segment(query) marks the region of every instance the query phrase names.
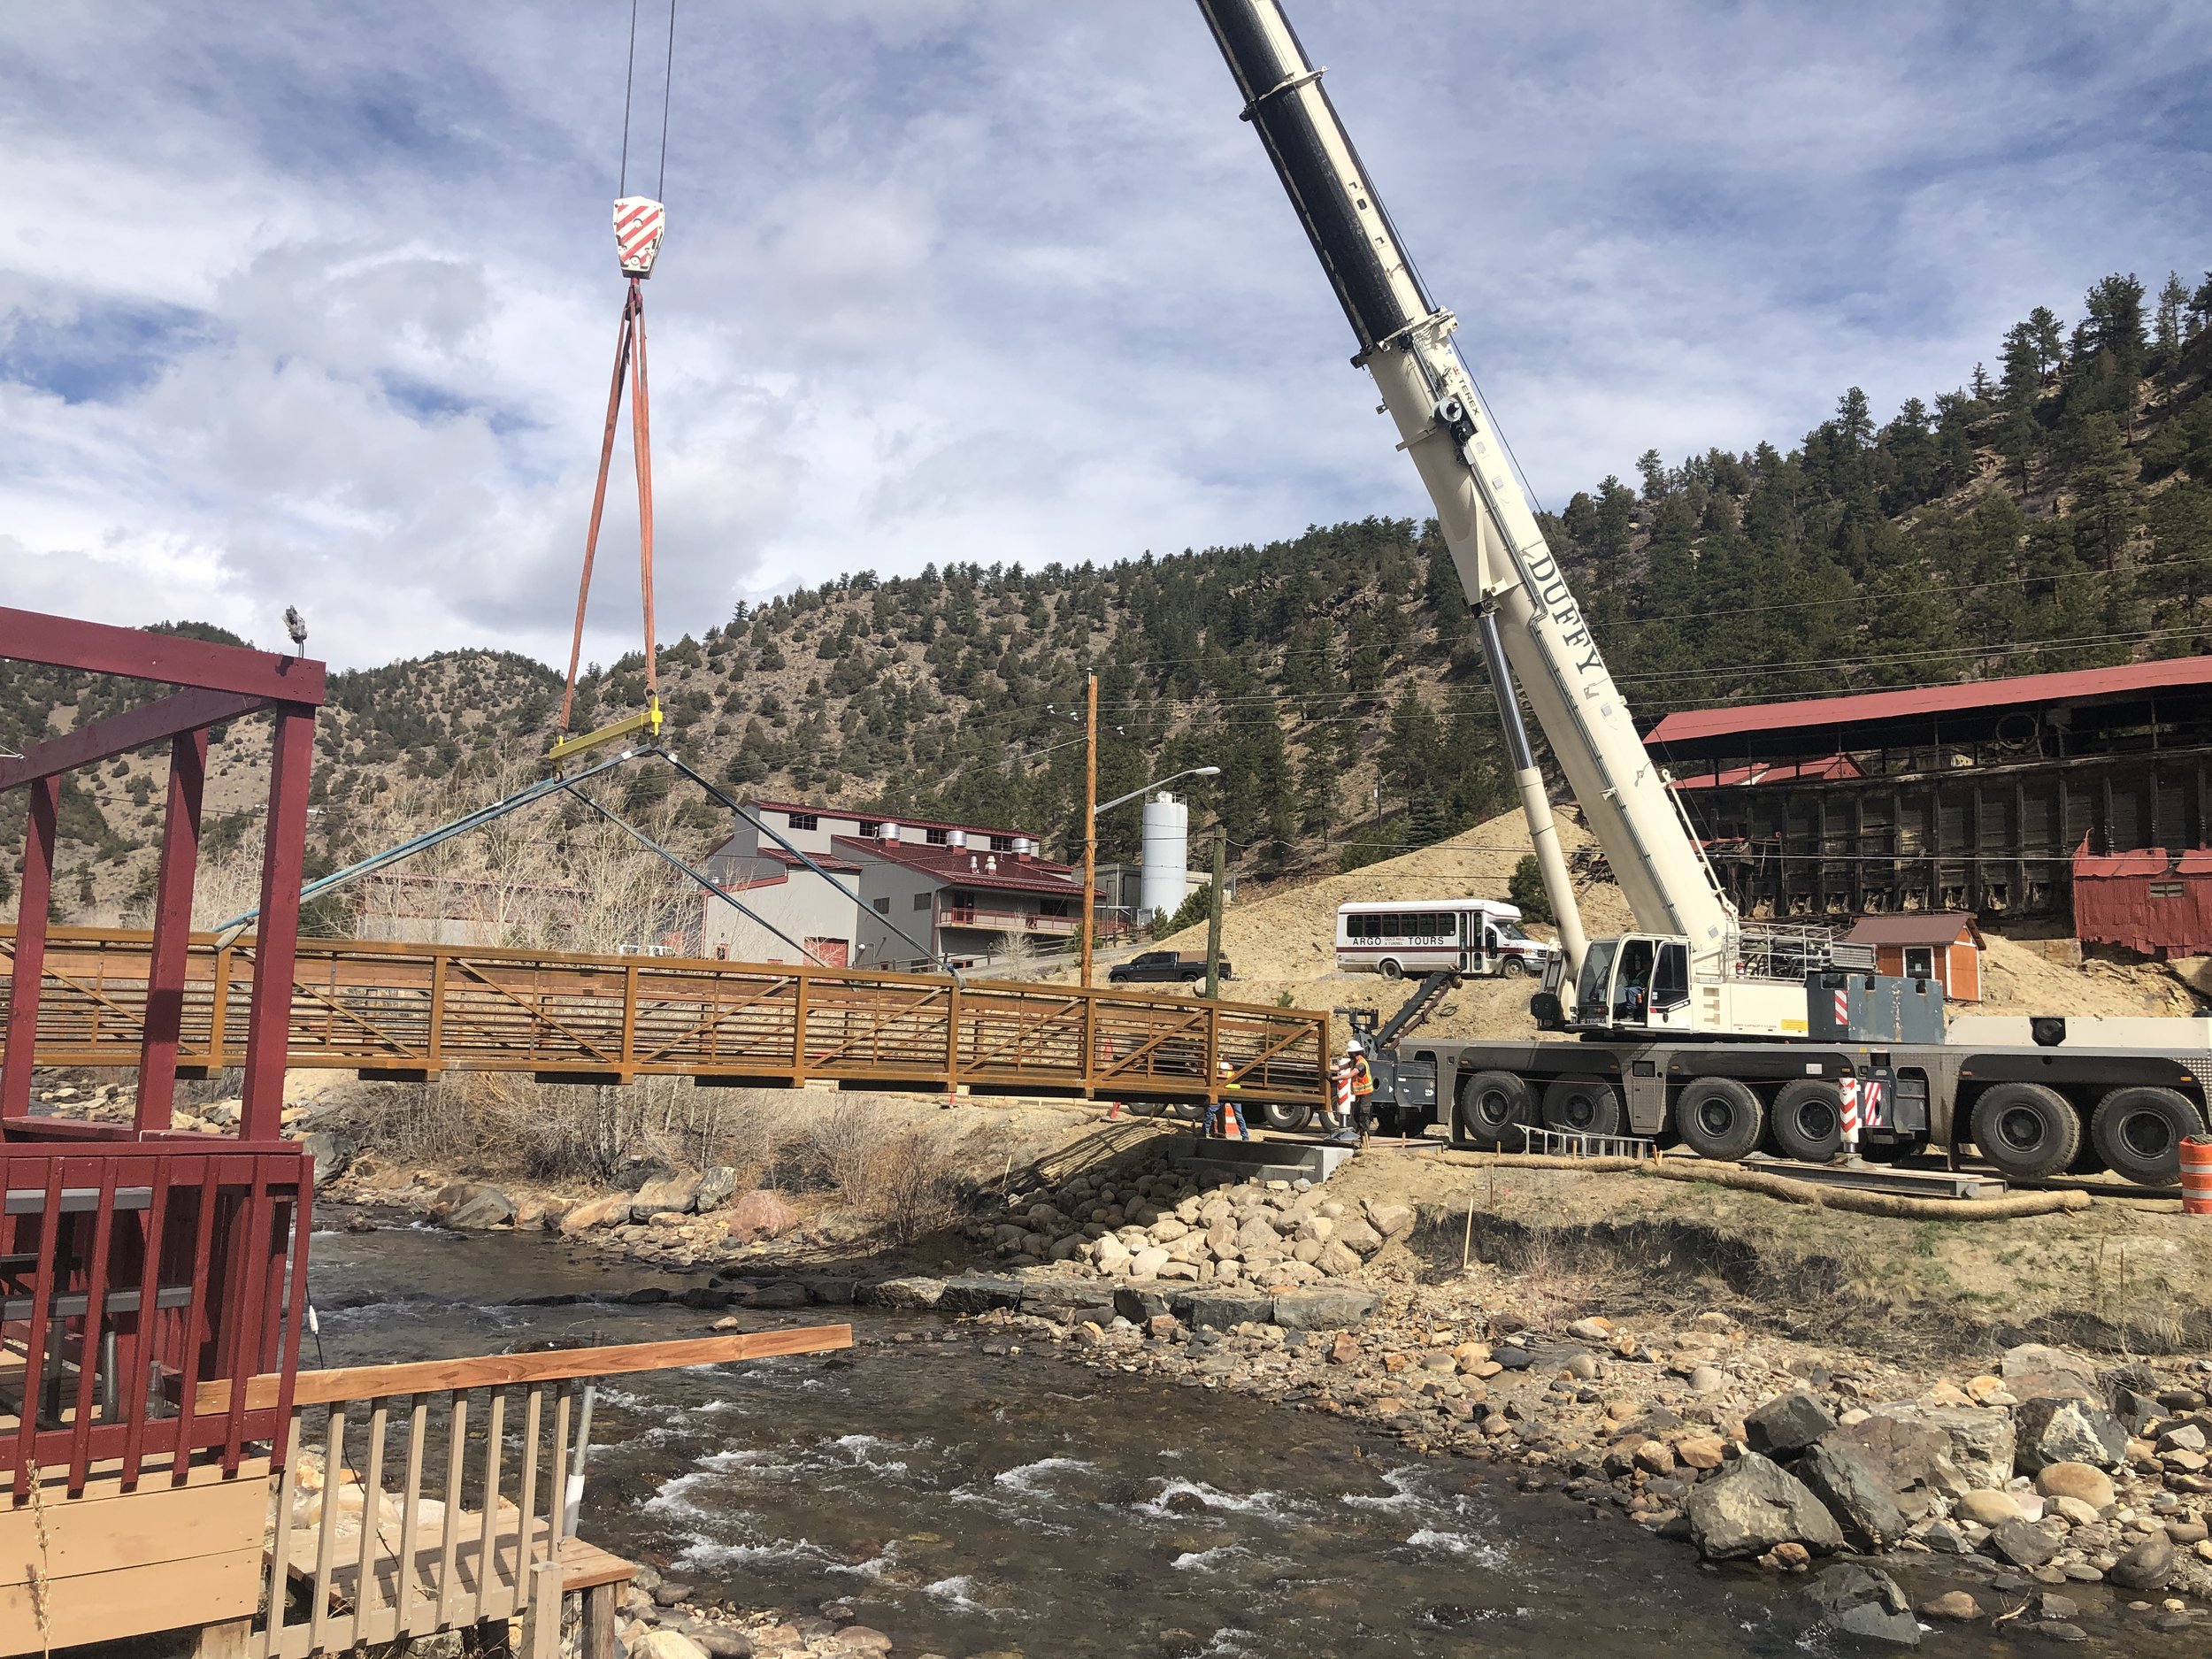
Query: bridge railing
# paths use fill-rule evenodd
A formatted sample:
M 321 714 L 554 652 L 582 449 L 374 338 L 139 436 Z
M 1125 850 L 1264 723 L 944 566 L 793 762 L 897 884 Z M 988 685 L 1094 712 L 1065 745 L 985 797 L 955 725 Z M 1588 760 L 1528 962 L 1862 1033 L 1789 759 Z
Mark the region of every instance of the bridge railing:
M 549 1080 L 621 1082 L 642 1075 L 689 1074 L 708 1084 L 789 1087 L 820 1079 L 860 1085 L 1199 1100 L 1233 1087 L 1245 1098 L 1319 1103 L 1325 1089 L 1327 1015 L 1156 994 L 796 966 L 342 940 L 302 940 L 295 957 L 288 1064 L 419 1079 L 449 1069 L 529 1072 Z M 134 1064 L 144 1025 L 147 934 L 122 930 L 54 929 L 47 944 L 36 1039 L 41 1064 Z M 219 950 L 211 935 L 191 938 L 179 1018 L 179 1062 L 204 1072 L 239 1063 L 255 963 L 251 936 Z

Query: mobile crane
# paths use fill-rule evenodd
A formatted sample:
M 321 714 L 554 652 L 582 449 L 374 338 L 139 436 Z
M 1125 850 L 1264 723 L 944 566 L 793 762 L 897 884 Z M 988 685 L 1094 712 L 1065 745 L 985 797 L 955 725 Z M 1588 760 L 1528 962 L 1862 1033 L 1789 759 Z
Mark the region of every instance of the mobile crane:
M 2170 1182 L 2184 1135 L 2202 1132 L 2212 1072 L 2212 1020 L 2174 1020 L 1962 1022 L 1946 1037 L 1939 986 L 1883 976 L 1824 929 L 1747 926 L 1719 885 L 1662 771 L 1648 757 L 1456 344 L 1457 319 L 1431 297 L 1279 0 L 1197 0 L 1268 155 L 1352 327 L 1364 367 L 1426 488 L 1476 623 L 1536 858 L 1559 928 L 1562 953 L 1530 1005 L 1539 1026 L 1580 1041 L 1426 1043 L 1398 1069 L 1433 1063 L 1455 1141 L 1503 1145 L 1517 1124 L 1599 1135 L 1673 1133 L 1705 1156 L 1739 1158 L 1769 1139 L 1788 1156 L 1832 1157 L 1865 1099 L 1870 1142 L 1901 1148 L 1970 1141 L 2008 1176 L 2046 1176 L 2090 1156 L 2134 1180 Z M 1520 707 L 1524 697 L 1628 902 L 1638 931 L 1597 941 L 1587 938 Z

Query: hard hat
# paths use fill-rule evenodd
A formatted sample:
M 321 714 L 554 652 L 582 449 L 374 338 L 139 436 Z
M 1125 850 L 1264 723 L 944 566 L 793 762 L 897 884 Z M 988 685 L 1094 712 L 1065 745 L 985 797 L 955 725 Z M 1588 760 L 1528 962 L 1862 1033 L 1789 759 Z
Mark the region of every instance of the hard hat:
M 1363 1053 L 1363 1046 L 1360 1039 L 1355 1038 L 1348 1041 L 1347 1046 L 1347 1052 L 1352 1054 Z

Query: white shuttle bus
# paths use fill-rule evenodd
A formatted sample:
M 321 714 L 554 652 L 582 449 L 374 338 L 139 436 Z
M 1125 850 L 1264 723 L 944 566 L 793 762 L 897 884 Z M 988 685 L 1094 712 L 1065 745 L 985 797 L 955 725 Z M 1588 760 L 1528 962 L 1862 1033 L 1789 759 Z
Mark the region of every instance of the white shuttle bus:
M 1558 947 L 1531 937 L 1521 926 L 1521 912 L 1516 905 L 1494 900 L 1466 898 L 1378 902 L 1347 902 L 1337 910 L 1336 960 L 1340 970 L 1378 972 L 1391 979 L 1447 971 L 1474 976 L 1540 976 Z

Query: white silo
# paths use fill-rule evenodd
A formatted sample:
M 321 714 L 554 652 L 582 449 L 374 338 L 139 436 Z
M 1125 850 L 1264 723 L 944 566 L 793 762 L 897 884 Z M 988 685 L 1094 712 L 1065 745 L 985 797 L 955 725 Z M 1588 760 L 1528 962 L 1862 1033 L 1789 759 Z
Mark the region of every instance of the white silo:
M 1142 803 L 1141 912 L 1170 917 L 1182 905 L 1187 893 L 1187 805 L 1164 790 Z

